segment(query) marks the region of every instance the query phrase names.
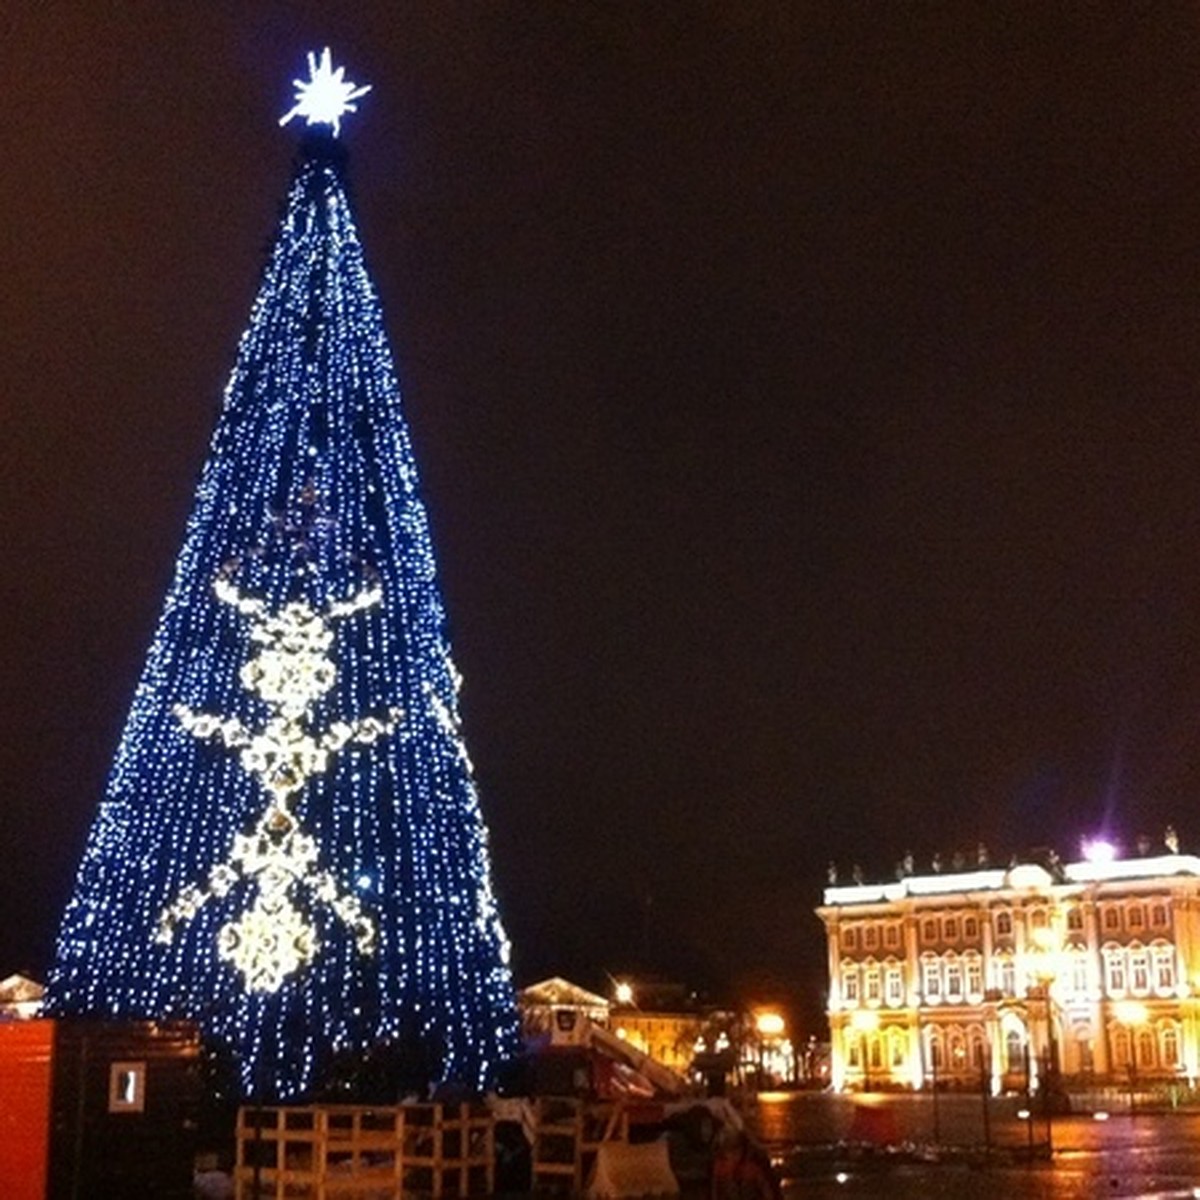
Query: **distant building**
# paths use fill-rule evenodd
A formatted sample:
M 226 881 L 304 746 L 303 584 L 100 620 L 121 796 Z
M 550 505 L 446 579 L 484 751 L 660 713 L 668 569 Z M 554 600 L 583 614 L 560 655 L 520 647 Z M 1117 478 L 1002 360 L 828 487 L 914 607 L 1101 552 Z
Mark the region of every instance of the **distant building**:
M 41 1012 L 45 988 L 32 978 L 19 974 L 14 974 L 0 981 L 0 1020 L 21 1020 L 37 1017 Z
M 529 985 L 518 994 L 525 1036 L 548 1036 L 556 1045 L 578 1041 L 590 1023 L 605 1029 L 636 1050 L 685 1078 L 690 1075 L 697 1054 L 720 1051 L 728 1046 L 737 1020 L 736 1013 L 701 1005 L 680 985 L 616 980 L 611 1001 L 557 976 Z
M 1168 853 L 1125 859 L 1102 856 L 1065 865 L 1049 854 L 1042 863 L 913 874 L 882 884 L 831 882 L 817 911 L 827 930 L 832 1083 L 838 1089 L 895 1085 L 918 1088 L 937 1082 L 977 1086 L 984 1080 L 994 1090 L 1057 1078 L 1139 1080 L 1200 1077 L 1200 857 L 1178 853 L 1173 834 L 1167 836 Z

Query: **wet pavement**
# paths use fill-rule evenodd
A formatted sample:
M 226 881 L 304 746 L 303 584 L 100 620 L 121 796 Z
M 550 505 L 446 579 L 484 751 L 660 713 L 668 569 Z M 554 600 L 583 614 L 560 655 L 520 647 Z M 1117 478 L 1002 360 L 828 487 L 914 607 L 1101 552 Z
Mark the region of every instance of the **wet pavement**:
M 964 1197 L 973 1200 L 1089 1200 L 1100 1197 L 1200 1197 L 1200 1112 L 1140 1112 L 1130 1117 L 1127 1106 L 1118 1103 L 1099 1121 L 1090 1113 L 1054 1116 L 1049 1125 L 1040 1113 L 1022 1120 L 1023 1099 L 1010 1097 L 989 1100 L 985 1119 L 982 1097 L 965 1095 L 922 1096 L 898 1095 L 854 1097 L 803 1093 L 763 1097 L 748 1116 L 782 1168 L 786 1200 L 873 1197 L 901 1200 L 919 1197 Z M 862 1148 L 854 1155 L 830 1150 L 838 1142 L 854 1142 Z M 893 1154 L 883 1147 L 898 1144 L 914 1147 L 910 1153 Z M 981 1152 L 986 1139 L 996 1149 L 990 1160 Z M 912 1161 L 915 1155 L 927 1155 L 939 1161 Z

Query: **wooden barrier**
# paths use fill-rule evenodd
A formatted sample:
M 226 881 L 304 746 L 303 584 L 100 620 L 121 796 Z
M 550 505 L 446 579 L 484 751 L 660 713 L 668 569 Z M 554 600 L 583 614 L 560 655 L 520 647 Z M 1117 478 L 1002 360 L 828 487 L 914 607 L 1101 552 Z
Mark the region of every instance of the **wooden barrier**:
M 490 1195 L 494 1189 L 494 1120 L 482 1104 L 414 1104 L 391 1107 L 341 1106 L 280 1107 L 242 1107 L 238 1117 L 235 1200 L 394 1200 L 404 1195 L 444 1200 Z
M 582 1193 L 594 1163 L 599 1145 L 607 1141 L 628 1141 L 627 1109 L 622 1102 L 593 1102 L 572 1098 L 543 1097 L 536 1100 L 534 1143 L 532 1149 L 532 1188 L 535 1193 L 578 1195 Z

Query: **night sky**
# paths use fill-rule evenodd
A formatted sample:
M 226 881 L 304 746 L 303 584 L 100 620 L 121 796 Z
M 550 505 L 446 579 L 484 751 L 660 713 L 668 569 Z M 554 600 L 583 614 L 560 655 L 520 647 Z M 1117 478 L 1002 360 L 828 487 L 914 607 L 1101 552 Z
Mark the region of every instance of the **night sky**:
M 810 1022 L 823 1003 L 823 939 L 815 916 L 830 859 L 882 878 L 910 848 L 919 862 L 985 841 L 998 859 L 1044 844 L 1072 856 L 1082 834 L 1104 829 L 1130 843 L 1173 822 L 1186 849 L 1200 849 L 1200 16 L 1195 4 L 512 3 L 227 3 L 21 6 L 0 18 L 0 330 L 2 598 L 0 696 L 0 970 L 42 973 L 171 572 L 217 407 L 290 175 L 298 130 L 278 127 L 308 50 L 326 45 L 371 92 L 344 129 L 367 260 L 383 298 L 434 533 L 501 898 L 521 983 L 555 973 L 600 986 L 606 971 L 647 970 L 745 998 L 789 994 Z

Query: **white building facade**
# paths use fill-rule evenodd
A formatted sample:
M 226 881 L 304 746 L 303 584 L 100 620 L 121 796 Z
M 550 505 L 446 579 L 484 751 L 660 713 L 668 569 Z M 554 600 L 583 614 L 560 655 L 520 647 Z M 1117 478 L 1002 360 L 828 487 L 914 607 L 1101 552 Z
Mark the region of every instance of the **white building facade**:
M 1195 1079 L 1200 1075 L 1200 857 L 1171 853 L 1138 858 L 907 875 L 892 883 L 829 886 L 817 911 L 825 926 L 828 946 L 832 1084 L 839 1090 L 892 1086 L 987 1086 L 994 1092 L 1055 1076 L 1083 1081 Z

